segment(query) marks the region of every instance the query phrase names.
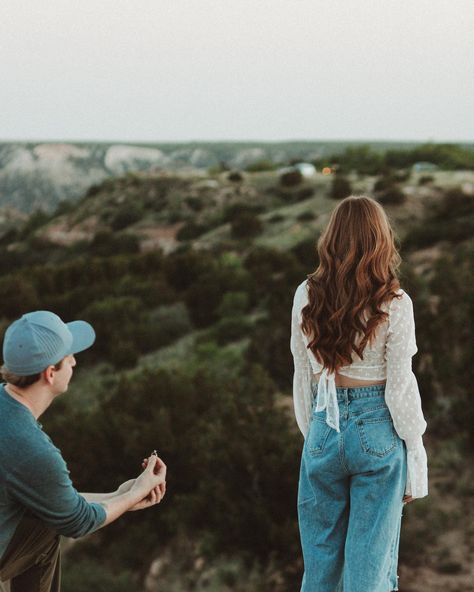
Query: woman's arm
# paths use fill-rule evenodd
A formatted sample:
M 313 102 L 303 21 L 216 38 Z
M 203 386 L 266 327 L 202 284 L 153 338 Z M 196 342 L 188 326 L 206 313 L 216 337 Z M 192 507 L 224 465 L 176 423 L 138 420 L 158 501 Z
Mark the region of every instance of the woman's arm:
M 426 431 L 427 423 L 423 414 L 417 380 L 412 370 L 412 357 L 417 351 L 413 305 L 411 299 L 405 291 L 401 299 L 394 298 L 390 304 L 389 315 L 389 327 L 387 336 L 385 356 L 387 367 L 387 379 L 385 393 L 385 399 L 391 413 L 395 429 L 398 434 L 405 442 L 407 450 L 407 481 L 406 494 L 416 498 L 423 497 L 428 494 L 427 458 L 423 443 L 422 434 Z
M 293 303 L 292 312 L 291 335 L 290 348 L 293 356 L 294 364 L 293 389 L 293 398 L 295 415 L 298 426 L 304 437 L 306 437 L 311 417 L 313 398 L 313 384 L 314 378 L 312 368 L 308 356 L 306 345 L 303 338 L 300 325 L 300 318 L 301 310 L 304 305 L 304 294 L 303 290 L 306 290 L 306 281 L 296 289 Z

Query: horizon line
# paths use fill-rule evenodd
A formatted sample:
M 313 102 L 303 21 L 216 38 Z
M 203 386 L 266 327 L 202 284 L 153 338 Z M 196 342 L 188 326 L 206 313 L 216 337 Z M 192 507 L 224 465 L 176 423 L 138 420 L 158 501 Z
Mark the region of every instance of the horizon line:
M 474 144 L 474 139 L 470 140 L 455 140 L 451 139 L 435 140 L 431 138 L 422 140 L 406 139 L 369 139 L 365 138 L 351 139 L 331 138 L 315 139 L 299 138 L 277 139 L 199 139 L 177 140 L 161 140 L 117 139 L 113 140 L 107 139 L 76 139 L 56 138 L 52 139 L 24 138 L 0 138 L 0 144 L 17 143 L 44 143 L 59 144 L 63 143 L 76 144 L 139 144 L 143 145 L 172 144 L 271 144 L 294 143 L 341 143 L 364 144 L 392 143 L 421 144 Z

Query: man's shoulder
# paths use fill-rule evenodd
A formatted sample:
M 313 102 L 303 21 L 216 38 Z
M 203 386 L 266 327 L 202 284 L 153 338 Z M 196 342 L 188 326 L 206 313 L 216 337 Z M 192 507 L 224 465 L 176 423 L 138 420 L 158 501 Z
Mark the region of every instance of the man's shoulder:
M 42 465 L 59 460 L 58 457 L 62 458 L 59 450 L 48 436 L 34 419 L 20 414 L 19 417 L 15 417 L 16 422 L 7 422 L 0 436 L 0 456 L 3 462 L 9 464 L 13 462 L 18 465 L 23 464 L 34 466 L 35 464 Z
M 26 480 L 32 484 L 47 483 L 52 481 L 57 481 L 60 475 L 69 475 L 69 471 L 60 451 L 45 435 L 39 437 L 36 433 L 33 437 L 23 436 L 21 442 L 16 440 L 15 445 L 21 445 L 21 453 L 3 455 L 2 464 L 7 476 L 7 481 L 13 481 L 20 482 Z

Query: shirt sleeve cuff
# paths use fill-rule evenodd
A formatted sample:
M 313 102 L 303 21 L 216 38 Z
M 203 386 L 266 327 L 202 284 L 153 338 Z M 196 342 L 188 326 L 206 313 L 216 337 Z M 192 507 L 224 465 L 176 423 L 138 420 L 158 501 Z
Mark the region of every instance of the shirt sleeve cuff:
M 428 495 L 428 481 L 427 458 L 426 452 L 421 442 L 421 448 L 409 449 L 407 445 L 407 480 L 405 492 L 405 495 L 410 495 L 414 498 L 421 498 Z

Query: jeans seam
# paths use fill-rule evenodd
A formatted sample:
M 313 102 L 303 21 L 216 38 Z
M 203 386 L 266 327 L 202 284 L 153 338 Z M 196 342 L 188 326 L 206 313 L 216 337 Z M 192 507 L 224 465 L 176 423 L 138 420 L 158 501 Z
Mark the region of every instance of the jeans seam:
M 358 417 L 364 414 L 369 413 L 383 409 L 387 409 L 388 411 L 388 407 L 384 404 L 373 408 L 358 410 L 360 411 L 351 412 L 352 417 Z
M 341 464 L 347 475 L 348 473 L 349 475 L 349 470 L 345 462 L 344 456 L 345 456 L 344 444 L 343 437 L 339 435 L 339 456 Z
M 394 554 L 396 546 L 400 536 L 399 531 L 401 527 L 401 519 L 403 515 L 403 506 L 399 516 L 400 524 L 397 524 L 397 533 L 395 537 L 394 535 L 393 541 L 391 547 L 390 554 L 391 562 L 387 574 L 387 578 L 389 585 L 389 592 L 392 592 L 392 589 L 390 581 L 390 576 L 394 562 L 396 565 L 396 570 L 398 573 L 398 556 L 395 562 Z M 396 590 L 398 590 L 398 583 L 399 577 L 397 572 L 396 576 L 397 580 L 396 585 Z

